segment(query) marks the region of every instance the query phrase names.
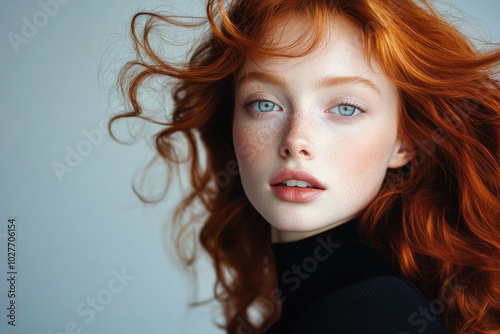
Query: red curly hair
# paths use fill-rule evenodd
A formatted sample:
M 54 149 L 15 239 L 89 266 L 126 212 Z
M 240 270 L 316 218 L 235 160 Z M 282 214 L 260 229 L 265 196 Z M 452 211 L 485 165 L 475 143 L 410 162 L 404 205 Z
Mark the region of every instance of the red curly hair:
M 185 24 L 169 16 L 152 13 L 139 13 L 134 16 L 131 26 L 137 60 L 126 64 L 121 70 L 118 81 L 128 109 L 112 118 L 109 125 L 121 118 L 137 117 L 162 125 L 162 130 L 155 134 L 157 152 L 171 169 L 179 165 L 179 148 L 175 134 L 183 134 L 188 143 L 191 190 L 176 209 L 173 226 L 178 228 L 175 239 L 178 253 L 187 265 L 193 265 L 197 247 L 187 242 L 194 232 L 213 260 L 216 276 L 214 296 L 222 305 L 225 321 L 221 326 L 229 333 L 239 333 L 243 324 L 261 334 L 280 317 L 280 309 L 269 225 L 252 206 L 243 192 L 232 141 L 232 116 L 236 75 L 247 59 L 265 56 L 301 57 L 315 49 L 321 40 L 324 28 L 333 15 L 340 15 L 357 25 L 361 31 L 367 59 L 377 62 L 387 76 L 399 89 L 401 105 L 399 112 L 399 134 L 415 156 L 404 168 L 388 172 L 378 196 L 365 210 L 360 221 L 360 235 L 367 244 L 377 249 L 401 268 L 403 278 L 419 287 L 429 299 L 442 302 L 441 316 L 450 333 L 500 333 L 500 99 L 498 73 L 500 50 L 497 45 L 481 52 L 440 14 L 429 1 L 393 0 L 234 0 L 226 9 L 222 0 L 208 0 L 207 9 L 209 32 L 191 51 L 189 60 L 184 63 L 173 63 L 161 56 L 152 43 L 155 32 L 164 24 L 193 28 L 202 24 Z M 171 90 L 174 106 L 168 120 L 160 122 L 144 114 L 140 91 L 153 79 L 175 79 L 175 87 Z M 279 49 L 261 42 L 278 21 L 292 21 L 298 14 L 307 17 L 310 26 L 298 40 L 308 48 L 303 52 L 294 44 Z M 205 214 L 195 214 L 195 204 L 202 204 Z M 444 298 L 451 283 L 460 287 Z M 189 228 L 202 223 L 199 233 Z M 202 150 L 207 154 L 202 163 Z

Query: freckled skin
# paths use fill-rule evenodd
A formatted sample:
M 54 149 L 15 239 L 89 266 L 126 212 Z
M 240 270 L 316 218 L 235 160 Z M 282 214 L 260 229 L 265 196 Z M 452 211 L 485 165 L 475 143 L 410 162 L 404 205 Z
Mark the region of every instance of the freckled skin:
M 387 169 L 403 166 L 410 158 L 397 137 L 398 90 L 377 67 L 370 68 L 365 60 L 358 28 L 343 20 L 336 20 L 330 27 L 323 44 L 310 55 L 299 58 L 263 58 L 256 63 L 247 61 L 241 73 L 257 71 L 281 78 L 282 84 L 257 81 L 248 81 L 238 87 L 235 98 L 233 137 L 243 188 L 249 200 L 259 213 L 271 224 L 273 241 L 288 241 L 301 239 L 346 222 L 360 214 L 373 199 L 379 191 Z M 309 203 L 294 203 L 281 200 L 274 196 L 271 190 L 270 181 L 275 174 L 285 168 L 303 169 L 314 175 L 326 188 L 320 197 Z M 345 83 L 324 87 L 317 86 L 326 77 L 361 77 L 374 83 L 379 92 L 360 83 Z M 349 117 L 339 115 L 334 107 L 351 100 L 358 102 L 363 106 L 364 111 Z M 247 104 L 255 99 L 270 101 L 279 109 L 263 114 Z M 274 33 L 283 34 L 282 42 L 292 39 L 301 28 L 300 19 L 292 26 Z
M 238 153 L 238 156 L 243 160 L 247 161 L 251 164 L 258 164 L 261 158 L 260 152 L 264 151 L 267 145 L 274 140 L 272 134 L 267 131 L 260 129 L 256 131 L 250 127 L 242 128 L 236 135 L 235 149 Z

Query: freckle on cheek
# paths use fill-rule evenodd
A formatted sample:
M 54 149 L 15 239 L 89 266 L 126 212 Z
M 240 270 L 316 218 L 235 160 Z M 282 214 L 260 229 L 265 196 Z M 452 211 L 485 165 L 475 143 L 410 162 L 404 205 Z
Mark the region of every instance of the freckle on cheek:
M 267 133 L 263 134 L 252 129 L 240 129 L 235 137 L 236 143 L 236 151 L 240 159 L 242 159 L 241 163 L 247 163 L 252 164 L 259 163 L 262 159 L 263 154 L 272 147 L 272 141 L 271 135 Z

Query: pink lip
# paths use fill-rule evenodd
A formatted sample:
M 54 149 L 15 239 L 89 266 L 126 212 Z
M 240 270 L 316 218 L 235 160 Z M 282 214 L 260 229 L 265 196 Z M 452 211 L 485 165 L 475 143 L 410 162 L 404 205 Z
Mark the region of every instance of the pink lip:
M 284 201 L 299 203 L 304 203 L 312 201 L 318 198 L 323 192 L 325 188 L 313 175 L 305 171 L 299 170 L 284 169 L 276 174 L 270 182 L 273 195 Z M 306 188 L 296 187 L 280 186 L 279 184 L 287 180 L 293 180 L 291 179 L 305 181 L 317 188 Z
M 324 190 L 325 186 L 311 174 L 303 170 L 282 169 L 274 176 L 270 182 L 270 186 L 275 186 L 285 181 L 294 179 L 308 182 L 316 188 Z M 308 188 L 311 189 L 313 188 Z

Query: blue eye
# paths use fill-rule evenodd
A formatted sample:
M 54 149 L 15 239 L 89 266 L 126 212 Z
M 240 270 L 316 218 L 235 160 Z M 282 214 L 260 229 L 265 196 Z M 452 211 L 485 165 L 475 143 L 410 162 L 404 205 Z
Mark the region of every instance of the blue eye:
M 349 104 L 341 104 L 331 109 L 330 110 L 342 116 L 346 116 L 347 117 L 352 116 L 361 112 L 360 108 L 357 107 Z
M 276 110 L 279 110 L 279 107 L 274 103 L 269 101 L 263 100 L 259 100 L 251 103 L 250 102 L 250 107 L 251 107 L 255 110 L 262 112 L 268 112 Z

